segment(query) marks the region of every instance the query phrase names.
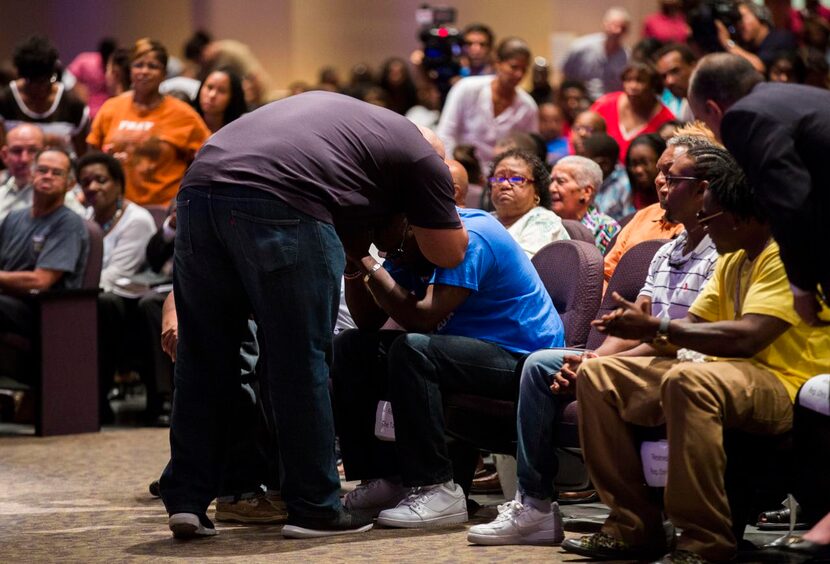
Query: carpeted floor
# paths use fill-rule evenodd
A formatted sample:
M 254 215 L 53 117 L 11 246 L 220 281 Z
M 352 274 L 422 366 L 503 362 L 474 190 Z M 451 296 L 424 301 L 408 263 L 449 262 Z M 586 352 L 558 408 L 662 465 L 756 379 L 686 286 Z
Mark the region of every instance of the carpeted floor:
M 151 497 L 146 486 L 162 470 L 168 456 L 167 429 L 130 429 L 83 435 L 49 438 L 25 436 L 0 436 L 0 562 L 105 562 L 173 559 L 177 560 L 245 562 L 393 562 L 497 562 L 561 561 L 559 548 L 531 547 L 474 547 L 466 544 L 466 525 L 430 531 L 373 530 L 367 534 L 317 540 L 285 540 L 280 534 L 280 526 L 241 526 L 217 524 L 220 535 L 211 539 L 187 542 L 173 541 L 166 525 L 166 515 L 160 500 Z M 495 507 L 484 508 L 474 523 L 493 518 Z
M 151 497 L 147 490 L 148 483 L 159 474 L 168 457 L 167 429 L 131 429 L 46 439 L 23 435 L 3 435 L 0 428 L 0 563 L 37 562 L 117 562 L 174 560 L 240 562 L 458 562 L 585 562 L 583 558 L 567 555 L 555 547 L 479 547 L 468 545 L 465 539 L 467 526 L 494 518 L 498 497 L 478 499 L 489 504 L 467 525 L 428 531 L 408 531 L 376 528 L 366 534 L 316 540 L 285 540 L 280 534 L 280 526 L 239 526 L 218 524 L 219 536 L 210 539 L 186 542 L 173 540 L 166 526 L 166 515 L 160 500 Z M 602 505 L 566 506 L 566 515 L 582 518 L 582 526 L 594 530 L 607 511 Z

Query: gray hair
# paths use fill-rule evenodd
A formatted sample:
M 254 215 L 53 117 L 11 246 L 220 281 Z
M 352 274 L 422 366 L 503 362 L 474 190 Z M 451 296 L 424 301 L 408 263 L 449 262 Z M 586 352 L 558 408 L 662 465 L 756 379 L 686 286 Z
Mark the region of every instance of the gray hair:
M 579 156 L 566 156 L 559 160 L 555 166 L 566 166 L 574 169 L 573 177 L 580 188 L 591 185 L 595 191 L 599 190 L 603 180 L 603 175 L 601 167 L 594 161 L 585 157 Z
M 695 135 L 681 135 L 670 138 L 667 142 L 667 147 L 684 147 L 688 149 L 691 149 L 703 147 L 710 147 L 716 145 L 708 139 L 704 137 Z
M 728 108 L 741 98 L 745 96 L 759 83 L 764 81 L 763 76 L 745 59 L 739 56 L 727 53 L 714 53 L 706 56 L 702 59 L 691 76 L 688 97 L 689 101 L 694 100 L 701 104 L 708 100 L 714 101 L 724 110 Z
M 631 15 L 625 8 L 621 7 L 612 7 L 607 10 L 603 16 L 602 21 L 605 22 L 617 19 L 625 21 L 627 23 L 631 23 Z

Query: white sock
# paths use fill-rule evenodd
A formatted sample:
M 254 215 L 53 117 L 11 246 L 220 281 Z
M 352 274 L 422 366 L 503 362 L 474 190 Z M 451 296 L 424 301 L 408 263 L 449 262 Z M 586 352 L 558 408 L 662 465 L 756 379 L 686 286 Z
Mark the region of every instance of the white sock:
M 551 513 L 551 500 L 543 500 L 529 496 L 525 494 L 522 494 L 521 504 L 528 506 L 533 508 L 542 513 Z

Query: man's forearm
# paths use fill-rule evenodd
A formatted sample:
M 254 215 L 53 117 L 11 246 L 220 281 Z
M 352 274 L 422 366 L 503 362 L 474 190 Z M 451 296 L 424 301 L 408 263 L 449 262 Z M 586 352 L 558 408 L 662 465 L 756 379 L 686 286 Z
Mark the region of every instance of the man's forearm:
M 362 269 L 369 273 L 366 285 L 380 308 L 391 318 L 408 331 L 428 332 L 434 330 L 435 324 L 431 323 L 424 311 L 419 307 L 420 303 L 416 297 L 408 290 L 398 284 L 384 268 L 373 269 L 374 259 L 367 257 L 362 262 Z
M 694 323 L 674 319 L 669 326 L 668 334 L 670 343 L 679 348 L 687 348 L 707 355 L 725 357 L 748 358 L 753 356 L 766 347 L 767 343 L 760 343 L 753 331 L 747 329 L 744 322 L 740 320 Z
M 47 290 L 51 285 L 51 281 L 36 271 L 26 271 L 14 272 L 0 271 L 0 290 L 10 293 L 25 293 L 31 290 Z
M 389 316 L 376 302 L 363 281 L 365 273 L 361 270 L 354 270 L 344 276 L 345 296 L 347 306 L 357 327 L 362 330 L 376 330 L 383 326 Z

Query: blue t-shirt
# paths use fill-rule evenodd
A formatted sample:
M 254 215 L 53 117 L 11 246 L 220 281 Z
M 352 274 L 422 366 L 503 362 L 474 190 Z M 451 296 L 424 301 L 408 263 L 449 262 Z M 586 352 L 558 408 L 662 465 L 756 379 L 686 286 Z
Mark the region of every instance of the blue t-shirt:
M 471 209 L 458 209 L 458 213 L 468 232 L 469 242 L 463 263 L 452 269 L 437 268 L 428 283 L 462 287 L 472 291 L 468 298 L 437 327 L 435 334 L 464 336 L 494 343 L 512 352 L 529 353 L 539 349 L 564 346 L 564 329 L 560 318 L 537 272 L 526 255 L 502 225 L 486 211 Z M 420 296 L 422 292 L 416 279 L 389 264 L 389 271 L 397 281 Z

